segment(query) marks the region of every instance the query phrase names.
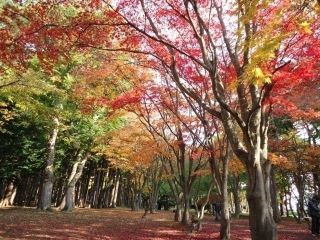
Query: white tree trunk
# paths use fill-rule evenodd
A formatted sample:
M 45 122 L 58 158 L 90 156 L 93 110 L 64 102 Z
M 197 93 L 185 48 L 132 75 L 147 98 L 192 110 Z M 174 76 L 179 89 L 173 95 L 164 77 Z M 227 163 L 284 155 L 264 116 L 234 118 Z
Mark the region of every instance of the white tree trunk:
M 52 188 L 53 188 L 54 174 L 53 166 L 55 157 L 55 147 L 59 129 L 58 130 L 59 124 L 59 119 L 55 117 L 53 120 L 54 123 L 54 127 L 51 135 L 48 142 L 48 155 L 46 163 L 46 167 L 44 173 L 44 177 L 39 204 L 38 208 L 41 210 L 47 210 L 51 208 Z

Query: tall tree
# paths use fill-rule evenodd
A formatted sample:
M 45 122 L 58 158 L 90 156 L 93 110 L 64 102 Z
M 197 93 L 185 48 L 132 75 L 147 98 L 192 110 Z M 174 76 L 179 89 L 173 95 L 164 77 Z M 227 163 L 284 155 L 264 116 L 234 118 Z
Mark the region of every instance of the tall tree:
M 252 239 L 277 239 L 277 233 L 272 214 L 270 191 L 270 174 L 271 164 L 267 157 L 268 148 L 267 135 L 269 122 L 270 104 L 283 94 L 289 86 L 284 86 L 290 78 L 290 84 L 296 85 L 303 81 L 309 81 L 315 74 L 317 51 L 310 45 L 316 45 L 320 42 L 315 33 L 317 23 L 315 14 L 307 15 L 310 9 L 308 4 L 298 8 L 286 1 L 279 1 L 271 3 L 267 1 L 236 1 L 225 4 L 219 1 L 166 1 L 160 2 L 139 0 L 133 3 L 128 1 L 121 1 L 115 10 L 136 33 L 141 36 L 141 40 L 145 45 L 143 51 L 149 53 L 164 69 L 170 73 L 172 80 L 183 93 L 203 104 L 208 112 L 221 120 L 235 155 L 245 164 L 249 176 L 248 189 L 248 199 L 250 211 L 250 225 Z M 207 83 L 209 87 L 207 92 L 212 91 L 210 95 L 217 99 L 218 107 L 214 108 L 200 98 L 198 89 L 193 86 L 196 80 Z M 310 42 L 308 54 L 298 50 L 306 41 Z M 225 72 L 229 73 L 229 78 L 224 77 Z M 168 33 L 164 29 L 170 29 L 170 37 Z M 291 80 L 294 73 L 296 81 Z M 229 88 L 231 82 L 234 87 Z

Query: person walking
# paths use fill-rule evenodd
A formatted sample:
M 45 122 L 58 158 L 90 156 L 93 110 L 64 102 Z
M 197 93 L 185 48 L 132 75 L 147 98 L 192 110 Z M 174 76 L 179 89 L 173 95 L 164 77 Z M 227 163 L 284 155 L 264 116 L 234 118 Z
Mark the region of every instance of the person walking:
M 145 211 L 144 216 L 143 214 L 142 218 L 145 218 L 147 214 L 150 209 L 150 199 L 149 195 L 143 195 L 143 203 Z
M 320 208 L 318 207 L 320 198 L 316 195 L 315 195 L 309 200 L 308 205 L 308 214 L 310 215 L 312 223 L 311 224 L 311 231 L 313 235 L 319 235 L 319 228 L 320 212 Z

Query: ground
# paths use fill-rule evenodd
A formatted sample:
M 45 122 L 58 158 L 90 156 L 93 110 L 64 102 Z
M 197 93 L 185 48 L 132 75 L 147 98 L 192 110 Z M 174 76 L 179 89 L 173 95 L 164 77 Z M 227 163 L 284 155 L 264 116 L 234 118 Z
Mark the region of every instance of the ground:
M 203 231 L 196 233 L 190 233 L 188 229 L 179 224 L 172 221 L 173 217 L 173 213 L 168 211 L 154 214 L 149 214 L 146 218 L 142 218 L 143 212 L 133 212 L 128 209 L 119 208 L 115 209 L 77 209 L 70 213 L 58 212 L 40 212 L 34 209 L 28 208 L 6 208 L 0 210 L 0 239 L 67 239 L 74 240 L 85 239 L 139 240 L 162 240 L 171 239 L 180 240 L 196 239 L 201 240 L 218 239 L 219 233 L 219 223 L 214 221 L 211 216 L 206 216 L 203 222 Z M 317 239 L 310 234 L 306 224 L 298 224 L 293 221 L 285 220 L 278 227 L 280 240 L 306 240 Z M 232 220 L 231 235 L 233 240 L 250 240 L 250 234 L 247 219 L 234 220 Z

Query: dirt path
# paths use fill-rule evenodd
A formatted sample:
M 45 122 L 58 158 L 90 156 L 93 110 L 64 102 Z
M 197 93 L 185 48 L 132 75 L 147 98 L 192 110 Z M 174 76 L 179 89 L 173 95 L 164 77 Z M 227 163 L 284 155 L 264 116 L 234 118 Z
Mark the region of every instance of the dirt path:
M 194 239 L 205 240 L 214 239 L 218 239 L 219 233 L 219 224 L 213 221 L 213 218 L 207 215 L 203 222 L 203 228 L 202 232 L 190 234 L 187 229 L 179 224 L 172 221 L 173 217 L 173 212 L 162 212 L 151 215 L 150 214 L 145 218 L 141 218 L 144 212 L 133 212 L 127 209 L 101 209 L 97 210 L 89 209 L 76 209 L 73 213 L 50 212 L 45 213 L 29 208 L 9 208 L 5 209 L 0 209 L 0 239 L 67 239 L 74 240 L 85 239 L 140 240 Z M 309 233 L 306 225 L 300 225 L 290 221 L 284 221 L 279 227 L 279 240 L 306 240 L 317 239 Z M 232 220 L 232 240 L 250 240 L 250 234 L 247 219 Z

